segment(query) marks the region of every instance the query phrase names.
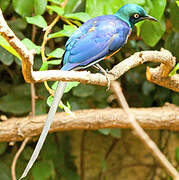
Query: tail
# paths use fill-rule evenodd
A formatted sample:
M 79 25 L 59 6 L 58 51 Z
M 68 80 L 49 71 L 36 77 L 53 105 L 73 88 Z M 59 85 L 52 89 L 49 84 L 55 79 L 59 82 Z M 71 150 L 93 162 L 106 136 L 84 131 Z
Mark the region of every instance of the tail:
M 24 171 L 22 175 L 19 180 L 20 180 L 26 176 L 36 160 L 38 156 L 43 145 L 49 130 L 53 120 L 59 104 L 62 97 L 67 84 L 66 82 L 59 82 L 53 99 L 50 109 L 48 113 L 48 116 L 45 122 L 45 124 L 41 134 L 34 151 Z

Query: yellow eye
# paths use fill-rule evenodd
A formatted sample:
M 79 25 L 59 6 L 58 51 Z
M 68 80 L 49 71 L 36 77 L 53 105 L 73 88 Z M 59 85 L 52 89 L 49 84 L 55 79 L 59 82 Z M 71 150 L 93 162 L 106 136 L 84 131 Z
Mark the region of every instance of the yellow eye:
M 139 18 L 139 14 L 134 14 L 134 18 L 136 19 Z

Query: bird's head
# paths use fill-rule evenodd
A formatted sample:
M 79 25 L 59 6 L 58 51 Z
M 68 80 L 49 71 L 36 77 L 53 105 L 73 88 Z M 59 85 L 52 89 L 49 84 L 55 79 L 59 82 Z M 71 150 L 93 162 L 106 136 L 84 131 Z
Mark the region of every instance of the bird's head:
M 123 6 L 115 13 L 116 16 L 124 21 L 129 24 L 130 27 L 133 27 L 136 23 L 146 19 L 154 21 L 158 21 L 155 18 L 147 14 L 145 10 L 140 6 L 135 4 L 127 4 Z

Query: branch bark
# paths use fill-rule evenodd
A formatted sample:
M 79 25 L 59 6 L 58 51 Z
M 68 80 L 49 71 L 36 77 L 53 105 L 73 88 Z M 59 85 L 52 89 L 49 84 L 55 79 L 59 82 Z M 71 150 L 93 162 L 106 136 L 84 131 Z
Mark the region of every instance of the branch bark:
M 157 146 L 139 124 L 136 119 L 134 114 L 129 107 L 129 106 L 123 94 L 122 90 L 120 86 L 120 83 L 116 81 L 117 82 L 113 82 L 111 86 L 113 91 L 116 95 L 119 103 L 124 110 L 128 116 L 128 119 L 133 130 L 135 134 L 153 155 L 158 161 L 165 169 L 171 177 L 175 180 L 179 180 L 179 174 L 177 170 L 174 167 L 168 160 L 165 156 L 160 150 Z
M 125 112 L 121 109 L 114 109 L 108 108 L 110 109 L 104 109 L 98 110 L 94 109 L 90 110 L 82 110 L 74 112 L 76 117 L 74 118 L 71 117 L 64 112 L 56 114 L 55 118 L 51 127 L 50 132 L 54 132 L 71 130 L 84 129 L 92 130 L 104 128 L 131 128 L 130 122 L 128 121 L 128 117 Z M 131 108 L 131 110 L 134 114 L 138 123 L 145 129 L 166 129 L 178 131 L 179 129 L 179 108 L 173 105 L 165 106 L 161 108 Z M 46 118 L 46 114 L 40 116 L 20 118 L 12 118 L 6 121 L 0 122 L 0 142 L 22 141 L 27 137 L 31 137 L 39 135 L 44 125 L 44 122 Z
M 8 26 L 2 14 L 1 8 L 0 10 L 0 33 L 7 41 L 16 51 L 18 53 L 22 60 L 22 73 L 23 71 L 24 78 L 27 82 L 31 83 L 35 82 L 33 80 L 32 74 L 33 68 L 32 70 L 33 65 L 34 55 L 35 51 L 29 51 L 23 43 L 16 37 L 14 33 Z
M 24 78 L 27 82 L 31 83 L 35 83 L 45 81 L 78 81 L 82 83 L 93 84 L 104 86 L 106 86 L 108 82 L 107 83 L 106 77 L 100 74 L 92 74 L 86 71 L 84 72 L 65 72 L 57 70 L 51 71 L 53 70 L 45 71 L 33 71 L 32 65 L 33 67 L 34 52 L 27 49 L 20 40 L 19 40 L 8 26 L 2 14 L 2 12 L 0 9 L 0 33 L 9 43 L 17 52 L 22 59 L 22 70 Z M 146 62 L 162 63 L 157 69 L 158 71 L 153 75 L 152 69 L 146 78 L 152 82 L 173 90 L 179 92 L 179 75 L 172 76 L 172 83 L 170 83 L 171 78 L 168 75 L 175 65 L 176 60 L 169 51 L 163 49 L 160 51 L 144 51 L 136 53 L 128 58 L 127 58 L 112 68 L 113 69 L 109 72 L 114 75 L 110 75 L 111 80 L 115 80 L 117 79 L 130 69 L 135 67 Z M 163 82 L 165 83 L 161 83 L 161 79 Z

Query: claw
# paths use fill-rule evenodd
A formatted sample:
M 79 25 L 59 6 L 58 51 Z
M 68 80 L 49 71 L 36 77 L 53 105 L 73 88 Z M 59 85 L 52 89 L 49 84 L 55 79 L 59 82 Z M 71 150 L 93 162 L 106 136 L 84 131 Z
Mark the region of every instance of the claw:
M 117 75 L 107 69 L 106 70 L 107 74 L 110 74 L 114 76 L 115 78 L 116 76 Z
M 108 83 L 107 82 L 107 87 L 106 91 L 108 91 L 110 88 L 110 83 L 111 85 L 110 80 L 111 82 L 108 72 L 110 73 L 107 69 L 106 71 L 98 64 L 94 65 L 93 65 L 96 69 L 100 70 L 101 73 L 104 74 Z

